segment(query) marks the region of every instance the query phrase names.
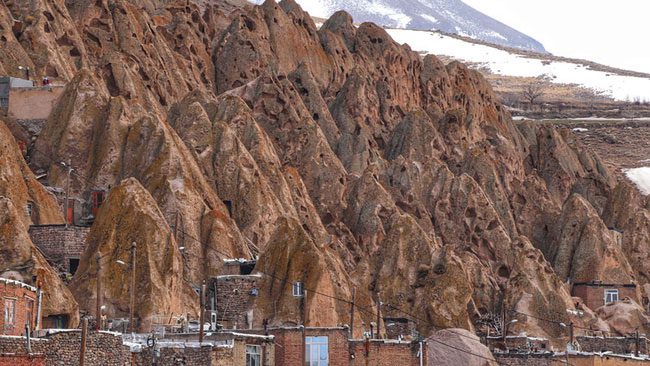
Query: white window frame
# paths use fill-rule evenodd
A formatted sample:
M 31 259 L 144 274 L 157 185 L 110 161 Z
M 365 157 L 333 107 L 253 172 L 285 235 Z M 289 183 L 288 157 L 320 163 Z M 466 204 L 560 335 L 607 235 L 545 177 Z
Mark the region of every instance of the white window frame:
M 246 344 L 246 350 L 245 355 L 246 353 L 245 366 L 262 366 L 262 351 L 261 346 L 257 345 L 252 345 Z
M 304 297 L 304 287 L 302 282 L 294 282 L 292 286 L 292 292 L 294 297 Z
M 15 298 L 4 298 L 4 306 L 3 310 L 4 320 L 4 332 L 15 329 L 16 313 L 16 302 L 17 302 Z
M 329 341 L 327 336 L 305 336 L 305 366 L 329 366 Z M 323 353 L 323 346 L 325 351 L 323 355 Z
M 617 289 L 605 289 L 604 292 L 604 302 L 605 304 L 614 303 L 619 301 L 619 290 Z

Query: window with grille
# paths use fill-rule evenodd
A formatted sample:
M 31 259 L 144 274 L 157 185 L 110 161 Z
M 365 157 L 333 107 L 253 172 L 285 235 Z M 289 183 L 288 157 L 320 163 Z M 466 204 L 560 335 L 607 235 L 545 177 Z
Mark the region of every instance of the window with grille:
M 305 338 L 305 366 L 329 366 L 328 341 L 328 337 L 324 336 L 309 336 Z
M 246 366 L 261 366 L 261 347 L 256 345 L 246 345 Z
M 605 291 L 604 295 L 605 299 L 605 304 L 613 303 L 619 301 L 619 293 L 618 289 L 609 289 Z
M 301 282 L 294 282 L 293 285 L 293 296 L 296 297 L 302 297 L 304 296 L 304 292 L 303 283 Z

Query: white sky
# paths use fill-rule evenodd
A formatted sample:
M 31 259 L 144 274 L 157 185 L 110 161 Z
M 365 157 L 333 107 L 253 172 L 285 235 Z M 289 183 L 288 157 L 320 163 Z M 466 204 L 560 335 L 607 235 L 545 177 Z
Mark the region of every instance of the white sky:
M 486 14 L 540 41 L 549 52 L 561 56 L 581 58 L 617 67 L 650 73 L 650 1 L 646 0 L 461 0 L 469 5 Z

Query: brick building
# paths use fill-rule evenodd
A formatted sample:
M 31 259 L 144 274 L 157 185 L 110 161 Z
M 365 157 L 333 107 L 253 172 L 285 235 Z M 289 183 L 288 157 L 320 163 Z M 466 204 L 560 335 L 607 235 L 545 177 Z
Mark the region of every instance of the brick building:
M 572 296 L 580 298 L 590 309 L 595 310 L 609 303 L 617 302 L 626 298 L 630 298 L 636 302 L 640 303 L 636 284 L 631 283 L 625 284 L 605 283 L 601 281 L 588 282 L 574 283 L 572 287 Z
M 404 341 L 379 339 L 371 340 L 350 340 L 349 345 L 350 359 L 349 366 L 364 365 L 388 366 L 399 365 L 409 366 L 428 365 L 427 348 L 424 343 Z
M 348 327 L 316 328 L 298 326 L 292 327 L 269 328 L 267 333 L 274 335 L 276 344 L 275 353 L 275 361 L 277 365 L 292 366 L 301 366 L 306 364 L 311 361 L 309 364 L 315 366 L 322 366 L 327 365 L 336 366 L 349 365 L 350 355 L 349 351 L 348 336 Z
M 206 318 L 212 323 L 219 323 L 226 329 L 249 329 L 253 327 L 254 317 L 254 302 L 259 292 L 258 283 L 262 278 L 258 275 L 244 275 L 234 274 L 214 277 L 209 279 L 207 283 L 207 314 Z
M 39 249 L 52 266 L 60 271 L 74 274 L 79 265 L 79 261 L 86 248 L 86 239 L 90 230 L 90 227 L 66 225 L 32 225 L 29 229 L 29 234 L 32 241 Z
M 3 315 L 0 321 L 0 327 L 3 335 L 25 335 L 27 326 L 31 330 L 36 329 L 41 321 L 38 317 L 39 303 L 40 296 L 36 288 L 21 282 L 8 279 L 0 278 L 0 296 L 2 297 Z

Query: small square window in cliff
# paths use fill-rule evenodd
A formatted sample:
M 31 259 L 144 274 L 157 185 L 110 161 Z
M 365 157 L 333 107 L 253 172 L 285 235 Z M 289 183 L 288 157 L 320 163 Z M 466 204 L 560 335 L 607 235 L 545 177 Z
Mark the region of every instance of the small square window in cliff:
M 294 282 L 293 285 L 293 296 L 296 297 L 302 297 L 304 296 L 304 292 L 303 283 L 301 282 Z

